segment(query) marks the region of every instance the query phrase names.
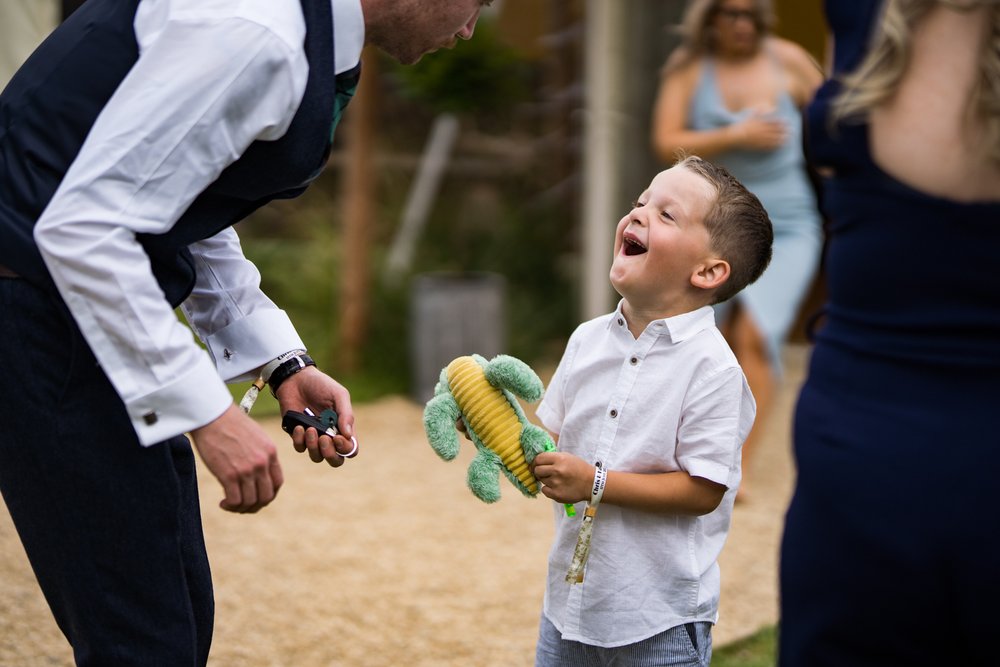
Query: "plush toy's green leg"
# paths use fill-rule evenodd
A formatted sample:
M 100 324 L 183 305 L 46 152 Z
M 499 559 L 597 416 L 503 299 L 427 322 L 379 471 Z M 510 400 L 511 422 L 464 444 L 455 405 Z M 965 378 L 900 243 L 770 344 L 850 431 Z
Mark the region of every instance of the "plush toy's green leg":
M 521 435 L 521 444 L 525 455 L 525 459 L 529 464 L 533 462 L 536 455 L 541 452 L 547 450 L 549 446 L 554 444 L 550 436 L 547 431 L 531 423 L 525 423 Z
M 423 418 L 424 425 L 428 440 L 434 450 L 445 460 L 451 460 L 455 458 L 461 449 L 455 423 L 460 414 L 459 408 L 451 393 L 442 393 L 429 400 L 425 407 Z
M 507 389 L 516 395 L 532 403 L 540 399 L 544 390 L 543 384 L 534 371 L 525 363 L 519 359 L 506 355 L 497 355 L 488 364 L 485 371 L 487 381 L 495 386 Z
M 501 465 L 499 457 L 490 450 L 480 450 L 469 465 L 468 472 L 468 485 L 473 494 L 485 502 L 492 503 L 500 499 L 499 472 Z

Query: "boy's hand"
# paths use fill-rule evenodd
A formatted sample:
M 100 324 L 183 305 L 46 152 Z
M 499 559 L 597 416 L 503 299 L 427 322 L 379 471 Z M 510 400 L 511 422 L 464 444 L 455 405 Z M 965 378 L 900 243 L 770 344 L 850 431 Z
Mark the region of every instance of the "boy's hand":
M 565 503 L 573 503 L 589 500 L 596 472 L 595 466 L 574 455 L 563 452 L 541 452 L 535 457 L 533 465 L 535 477 L 542 483 L 541 491 L 548 498 Z

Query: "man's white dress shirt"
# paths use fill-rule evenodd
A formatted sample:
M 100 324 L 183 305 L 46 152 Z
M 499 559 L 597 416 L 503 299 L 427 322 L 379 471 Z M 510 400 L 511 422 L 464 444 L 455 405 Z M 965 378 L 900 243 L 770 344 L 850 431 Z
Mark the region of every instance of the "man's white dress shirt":
M 90 346 L 125 404 L 141 443 L 147 446 L 206 424 L 221 415 L 233 401 L 223 382 L 254 378 L 259 367 L 288 350 L 305 347 L 284 312 L 261 292 L 259 271 L 245 258 L 233 228 L 189 247 L 196 263 L 197 283 L 182 312 L 209 350 L 206 355 L 173 312 L 151 272 L 150 262 L 135 236 L 139 233 L 161 234 L 169 230 L 198 195 L 255 140 L 277 140 L 287 131 L 304 94 L 309 67 L 303 48 L 306 28 L 299 0 L 141 0 L 134 24 L 141 55 L 99 116 L 75 160 L 37 224 L 35 236 L 50 273 Z M 338 74 L 356 65 L 365 39 L 360 0 L 332 0 L 335 29 L 335 66 Z
M 614 472 L 659 473 L 682 471 L 728 487 L 719 508 L 704 516 L 660 515 L 601 503 L 595 519 L 590 553 L 582 584 L 565 582 L 583 513 L 567 518 L 560 503 L 552 503 L 557 532 L 550 553 L 544 612 L 565 639 L 606 647 L 631 644 L 686 622 L 717 621 L 720 581 L 717 559 L 728 532 L 735 493 L 741 477 L 740 456 L 743 443 L 753 423 L 756 407 L 740 366 L 716 327 L 712 307 L 652 322 L 636 340 L 630 332 L 619 306 L 616 311 L 578 326 L 536 412 L 545 427 L 558 435 L 558 448 Z

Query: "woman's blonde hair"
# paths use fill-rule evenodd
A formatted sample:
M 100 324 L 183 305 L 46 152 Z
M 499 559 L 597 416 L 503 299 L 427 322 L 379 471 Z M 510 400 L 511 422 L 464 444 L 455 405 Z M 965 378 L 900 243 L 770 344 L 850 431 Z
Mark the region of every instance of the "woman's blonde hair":
M 668 72 L 714 52 L 716 48 L 715 37 L 711 24 L 723 0 L 691 0 L 677 29 L 682 40 L 677 52 L 681 56 L 667 63 Z M 760 42 L 773 30 L 775 20 L 771 0 L 755 0 L 753 10 L 755 24 Z
M 979 73 L 968 101 L 968 111 L 983 128 L 982 145 L 992 161 L 1000 162 L 1000 3 L 996 0 L 887 0 L 883 17 L 875 33 L 868 53 L 857 70 L 843 78 L 844 88 L 833 104 L 832 122 L 862 119 L 875 107 L 888 100 L 896 93 L 911 56 L 913 28 L 931 9 L 940 4 L 959 10 L 969 10 L 984 6 L 989 7 L 987 20 L 990 34 L 983 45 L 979 60 Z

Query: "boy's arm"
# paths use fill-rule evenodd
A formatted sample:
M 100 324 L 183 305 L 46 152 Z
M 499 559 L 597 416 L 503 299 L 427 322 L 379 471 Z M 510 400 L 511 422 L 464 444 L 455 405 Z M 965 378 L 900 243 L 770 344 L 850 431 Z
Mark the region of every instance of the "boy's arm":
M 682 470 L 669 472 L 638 473 L 608 470 L 602 502 L 639 510 L 669 514 L 698 515 L 710 513 L 719 505 L 729 485 L 737 481 L 740 448 L 753 422 L 755 407 L 742 371 L 733 365 L 708 375 L 689 389 L 678 435 L 677 460 Z M 535 458 L 534 473 L 543 485 L 542 494 L 561 502 L 579 502 L 589 500 L 597 469 L 593 463 L 566 452 L 542 452 Z
M 719 505 L 726 491 L 725 486 L 700 477 L 696 477 L 682 471 L 650 474 L 609 470 L 601 504 L 612 504 L 627 508 L 666 514 L 699 515 L 710 513 Z M 543 484 L 541 491 L 545 496 L 557 501 L 573 503 L 589 501 L 597 467 L 580 458 L 563 452 L 542 452 L 535 459 L 535 475 Z
M 718 507 L 726 491 L 725 486 L 704 478 L 692 476 L 683 471 L 651 474 L 616 472 L 612 470 L 608 474 L 602 502 L 650 512 L 698 516 L 710 513 Z

